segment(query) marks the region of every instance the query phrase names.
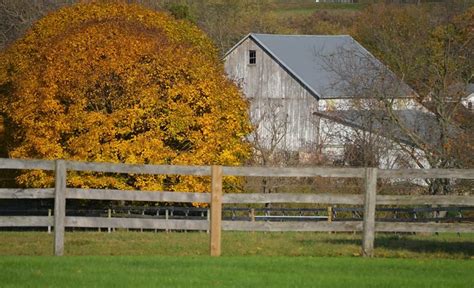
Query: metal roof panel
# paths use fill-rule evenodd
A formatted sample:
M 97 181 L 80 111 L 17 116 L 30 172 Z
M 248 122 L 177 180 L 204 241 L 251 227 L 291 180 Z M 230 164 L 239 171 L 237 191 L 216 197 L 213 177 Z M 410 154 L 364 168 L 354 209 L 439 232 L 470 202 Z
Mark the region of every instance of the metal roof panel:
M 401 81 L 385 66 L 356 41 L 351 36 L 345 35 L 287 35 L 259 34 L 251 33 L 243 39 L 227 52 L 226 56 L 248 37 L 252 38 L 269 54 L 312 93 L 323 99 L 346 98 L 351 98 L 370 93 L 374 86 L 375 80 L 383 79 L 376 86 L 393 86 L 398 83 L 397 97 L 407 97 L 414 93 L 408 86 Z

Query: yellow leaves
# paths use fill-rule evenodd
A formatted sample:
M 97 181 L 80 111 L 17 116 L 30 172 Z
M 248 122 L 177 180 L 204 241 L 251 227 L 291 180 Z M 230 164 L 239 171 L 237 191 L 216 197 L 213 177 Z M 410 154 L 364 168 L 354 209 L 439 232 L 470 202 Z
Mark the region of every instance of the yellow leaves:
M 249 146 L 242 142 L 242 137 L 250 132 L 246 103 L 235 86 L 225 79 L 222 65 L 211 42 L 201 31 L 187 23 L 174 20 L 165 14 L 155 13 L 134 5 L 94 3 L 76 5 L 59 11 L 39 21 L 29 33 L 1 56 L 20 68 L 8 77 L 5 66 L 0 66 L 1 81 L 11 81 L 14 85 L 2 110 L 17 128 L 10 156 L 22 158 L 65 158 L 86 161 L 162 164 L 212 164 L 237 165 L 249 155 Z M 98 187 L 153 190 L 163 189 L 185 191 L 209 191 L 209 179 L 200 177 L 178 177 L 172 178 L 139 175 L 117 176 L 90 174 L 77 174 L 69 179 L 69 185 L 76 187 Z M 44 174 L 32 174 L 30 179 L 26 174 L 19 178 L 23 185 L 42 186 L 52 179 Z

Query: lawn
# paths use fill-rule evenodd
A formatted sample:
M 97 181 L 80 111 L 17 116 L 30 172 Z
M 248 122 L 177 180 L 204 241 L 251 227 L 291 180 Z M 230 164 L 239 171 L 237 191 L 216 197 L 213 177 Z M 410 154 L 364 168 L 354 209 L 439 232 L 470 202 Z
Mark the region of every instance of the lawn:
M 296 232 L 274 233 L 252 232 L 224 232 L 222 242 L 223 257 L 209 258 L 208 239 L 209 235 L 203 232 L 131 232 L 122 231 L 113 233 L 83 232 L 66 232 L 65 257 L 51 257 L 53 236 L 44 232 L 0 232 L 0 287 L 199 287 L 416 287 L 474 287 L 474 234 L 407 235 L 378 234 L 376 238 L 376 259 L 360 258 L 360 234 L 344 233 L 310 233 Z
M 212 258 L 208 256 L 194 257 L 150 256 L 101 256 L 57 257 L 6 256 L 0 258 L 0 282 L 2 287 L 398 287 L 474 287 L 474 261 L 439 259 L 434 260 L 406 259 L 372 259 L 337 257 L 330 258 L 320 257 L 277 257 L 243 256 Z
M 140 255 L 149 256 L 197 256 L 209 254 L 209 235 L 204 232 L 172 233 L 136 232 L 127 232 L 123 231 L 110 233 L 100 232 L 67 232 L 65 238 L 65 256 L 95 256 L 99 255 L 122 256 Z M 274 233 L 254 232 L 223 232 L 222 241 L 222 256 L 290 256 L 331 257 L 335 256 L 352 257 L 360 255 L 361 234 L 343 233 L 279 232 Z M 381 234 L 376 235 L 375 248 L 375 256 L 389 258 L 417 258 L 421 259 L 432 258 L 474 259 L 474 234 L 428 234 L 409 235 Z M 35 255 L 48 256 L 53 254 L 53 235 L 45 232 L 0 232 L 0 255 Z

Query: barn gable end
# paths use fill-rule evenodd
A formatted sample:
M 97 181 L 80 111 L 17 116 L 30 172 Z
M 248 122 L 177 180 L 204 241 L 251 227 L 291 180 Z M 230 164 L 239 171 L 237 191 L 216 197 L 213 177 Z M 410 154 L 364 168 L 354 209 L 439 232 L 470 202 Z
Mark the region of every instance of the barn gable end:
M 310 91 L 269 54 L 253 37 L 246 37 L 225 56 L 225 69 L 228 77 L 238 84 L 251 104 L 250 113 L 252 121 L 258 128 L 259 139 L 253 141 L 261 141 L 263 145 L 268 146 L 277 145 L 279 149 L 294 151 L 304 150 L 315 146 L 318 138 L 318 118 L 312 114 L 318 109 L 318 101 L 315 94 Z M 250 64 L 250 51 L 255 51 L 255 64 Z

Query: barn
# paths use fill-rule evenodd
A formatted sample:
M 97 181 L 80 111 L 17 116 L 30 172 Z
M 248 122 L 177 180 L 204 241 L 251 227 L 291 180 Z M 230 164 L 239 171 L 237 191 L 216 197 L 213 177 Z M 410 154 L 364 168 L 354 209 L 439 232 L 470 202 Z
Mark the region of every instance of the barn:
M 313 35 L 280 35 L 251 33 L 246 36 L 224 55 L 225 70 L 229 78 L 239 85 L 250 104 L 250 115 L 256 130 L 250 140 L 258 147 L 271 151 L 292 151 L 299 155 L 300 160 L 309 155 L 324 155 L 338 162 L 344 153 L 345 141 L 353 136 L 355 132 L 365 131 L 373 125 L 365 120 L 362 125 L 354 125 L 354 111 L 372 110 L 376 104 L 371 100 L 390 97 L 395 107 L 413 120 L 418 113 L 412 112 L 424 110 L 414 102 L 415 93 L 369 52 L 350 36 L 346 35 L 329 36 Z

